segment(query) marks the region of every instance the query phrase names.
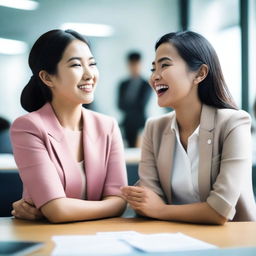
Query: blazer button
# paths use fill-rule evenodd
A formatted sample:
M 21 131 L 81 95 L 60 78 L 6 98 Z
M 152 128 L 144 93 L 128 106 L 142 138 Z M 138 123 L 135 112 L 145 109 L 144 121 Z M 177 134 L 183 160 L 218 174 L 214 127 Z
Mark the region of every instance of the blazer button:
M 207 142 L 209 145 L 213 142 L 212 141 L 211 139 L 208 139 Z

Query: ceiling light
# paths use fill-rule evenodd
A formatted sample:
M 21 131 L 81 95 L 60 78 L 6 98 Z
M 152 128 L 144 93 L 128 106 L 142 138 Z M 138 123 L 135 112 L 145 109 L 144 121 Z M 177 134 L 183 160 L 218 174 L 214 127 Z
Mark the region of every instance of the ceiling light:
M 101 37 L 108 37 L 114 34 L 114 30 L 111 26 L 103 24 L 99 24 L 81 23 L 65 23 L 61 25 L 61 29 L 71 29 L 76 31 L 81 34 L 88 36 Z
M 0 54 L 4 54 L 15 55 L 26 53 L 28 49 L 28 45 L 24 42 L 20 41 L 7 39 L 3 38 L 0 38 Z
M 0 6 L 3 6 L 13 8 L 25 10 L 34 10 L 38 8 L 39 4 L 40 3 L 30 0 L 0 0 Z

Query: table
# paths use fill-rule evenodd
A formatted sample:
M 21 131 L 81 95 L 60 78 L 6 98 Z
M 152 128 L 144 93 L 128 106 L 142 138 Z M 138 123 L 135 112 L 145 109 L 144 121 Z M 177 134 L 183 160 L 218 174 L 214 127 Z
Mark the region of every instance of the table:
M 164 232 L 181 232 L 192 237 L 196 238 L 223 248 L 232 247 L 256 247 L 256 222 L 231 222 L 227 223 L 223 226 L 190 224 L 174 222 L 160 221 L 141 218 L 112 218 L 100 220 L 71 223 L 61 224 L 50 224 L 45 221 L 36 221 L 38 222 L 20 220 L 12 218 L 0 218 L 0 240 L 28 240 L 45 242 L 45 246 L 32 255 L 49 255 L 54 247 L 54 243 L 50 240 L 53 235 L 74 235 L 95 234 L 96 232 L 123 231 L 132 230 L 146 234 Z

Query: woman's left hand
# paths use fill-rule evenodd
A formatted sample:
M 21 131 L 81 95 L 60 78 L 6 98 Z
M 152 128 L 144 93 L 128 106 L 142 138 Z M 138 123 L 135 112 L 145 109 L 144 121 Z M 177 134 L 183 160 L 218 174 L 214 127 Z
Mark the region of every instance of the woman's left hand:
M 128 202 L 135 211 L 141 215 L 147 216 L 149 217 L 161 219 L 161 213 L 163 212 L 164 208 L 166 205 L 162 199 L 154 192 L 148 188 L 147 187 L 131 186 L 126 186 L 121 188 L 122 195 L 124 199 Z

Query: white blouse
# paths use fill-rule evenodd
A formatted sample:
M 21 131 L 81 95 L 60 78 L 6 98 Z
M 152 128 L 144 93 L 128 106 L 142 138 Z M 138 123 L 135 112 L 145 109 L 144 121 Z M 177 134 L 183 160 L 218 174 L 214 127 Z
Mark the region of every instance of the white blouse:
M 171 125 L 171 129 L 175 132 L 176 136 L 176 140 L 174 154 L 174 160 L 172 168 L 171 184 L 173 204 L 187 204 L 191 203 L 200 202 L 200 199 L 198 185 L 198 178 L 199 156 L 199 125 L 188 139 L 187 152 L 185 150 L 180 140 L 179 129 L 177 123 L 176 118 L 174 118 Z

